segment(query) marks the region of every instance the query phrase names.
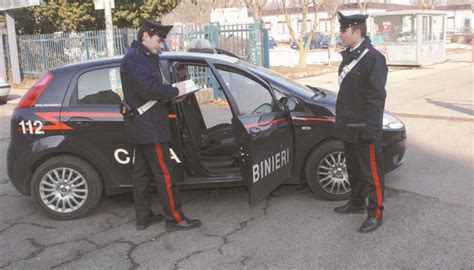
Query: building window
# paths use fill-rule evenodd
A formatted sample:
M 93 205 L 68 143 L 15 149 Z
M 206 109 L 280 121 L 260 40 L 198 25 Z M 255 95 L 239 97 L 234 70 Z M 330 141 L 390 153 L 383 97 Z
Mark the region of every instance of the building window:
M 279 21 L 277 25 L 277 28 L 278 34 L 284 34 L 288 33 L 288 28 L 285 21 Z
M 297 30 L 299 33 L 302 29 L 302 20 L 298 20 L 297 26 Z M 311 27 L 311 20 L 308 19 L 306 25 L 306 32 L 310 31 Z
M 464 28 L 470 28 L 471 26 L 471 19 L 469 18 L 465 18 L 464 23 Z

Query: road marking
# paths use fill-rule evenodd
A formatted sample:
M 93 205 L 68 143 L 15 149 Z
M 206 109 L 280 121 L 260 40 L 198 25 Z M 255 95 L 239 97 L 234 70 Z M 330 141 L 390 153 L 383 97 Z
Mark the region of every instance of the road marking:
M 462 117 L 439 116 L 433 115 L 409 114 L 411 113 L 393 113 L 397 116 L 401 117 L 418 118 L 440 120 L 458 121 L 473 122 L 474 122 L 474 118 Z

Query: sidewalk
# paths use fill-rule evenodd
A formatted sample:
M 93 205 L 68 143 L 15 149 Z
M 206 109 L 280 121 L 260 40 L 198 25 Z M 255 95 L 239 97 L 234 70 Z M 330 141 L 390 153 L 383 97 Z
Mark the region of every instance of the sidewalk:
M 471 57 L 471 52 L 465 52 L 467 53 L 447 55 L 447 60 L 443 63 L 411 69 L 389 71 L 387 86 L 387 94 L 386 109 L 397 114 L 404 115 L 416 114 L 420 116 L 439 117 L 465 118 L 468 120 L 474 120 L 473 80 L 473 65 L 470 61 Z M 338 91 L 337 78 L 337 73 L 333 72 L 314 77 L 297 80 L 300 84 L 306 84 L 320 87 L 337 92 Z

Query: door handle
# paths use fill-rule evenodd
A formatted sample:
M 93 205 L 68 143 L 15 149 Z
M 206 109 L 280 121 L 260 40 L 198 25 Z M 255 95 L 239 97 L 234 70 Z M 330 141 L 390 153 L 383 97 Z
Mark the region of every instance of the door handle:
M 90 125 L 94 122 L 93 119 L 85 117 L 71 117 L 69 120 L 69 121 L 72 125 L 79 126 L 85 126 Z
M 249 131 L 252 135 L 256 135 L 260 133 L 261 133 L 261 129 L 257 127 L 251 127 L 249 130 Z

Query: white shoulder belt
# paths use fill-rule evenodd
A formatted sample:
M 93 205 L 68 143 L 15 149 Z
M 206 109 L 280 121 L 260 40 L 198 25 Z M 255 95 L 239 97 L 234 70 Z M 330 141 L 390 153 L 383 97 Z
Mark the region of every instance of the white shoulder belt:
M 366 48 L 358 58 L 353 60 L 352 62 L 345 66 L 343 68 L 338 78 L 339 87 L 342 83 L 342 82 L 346 76 L 357 63 L 370 51 Z

